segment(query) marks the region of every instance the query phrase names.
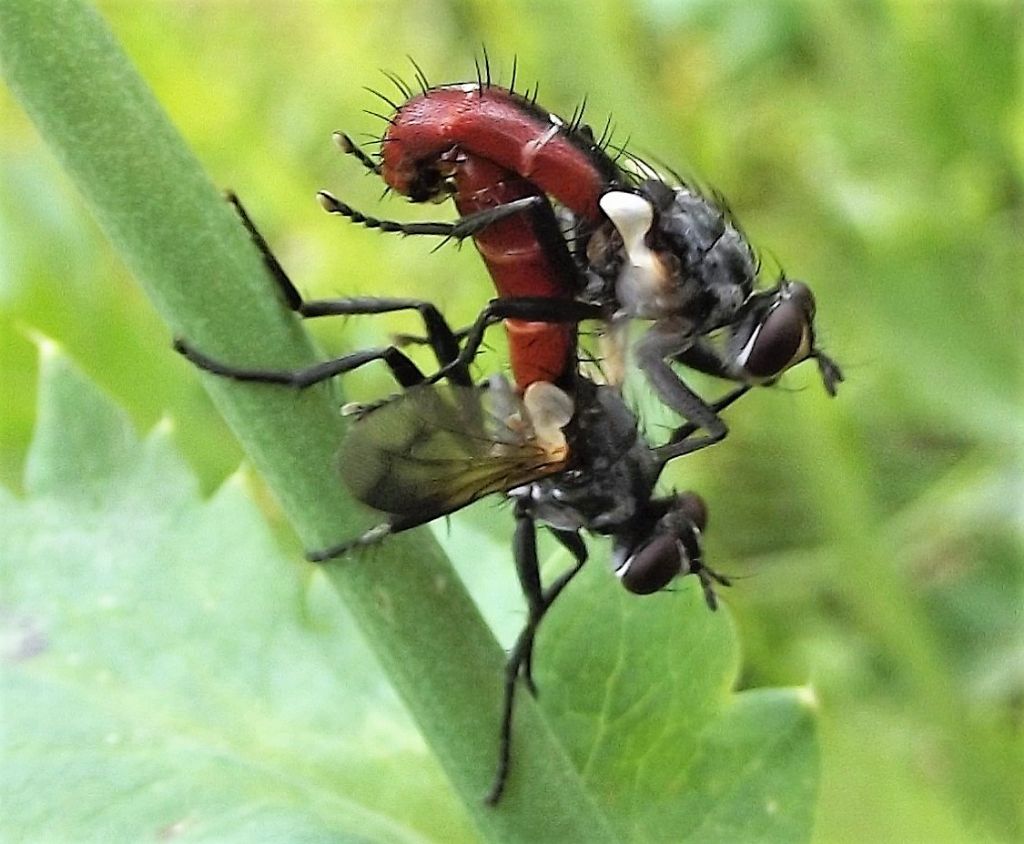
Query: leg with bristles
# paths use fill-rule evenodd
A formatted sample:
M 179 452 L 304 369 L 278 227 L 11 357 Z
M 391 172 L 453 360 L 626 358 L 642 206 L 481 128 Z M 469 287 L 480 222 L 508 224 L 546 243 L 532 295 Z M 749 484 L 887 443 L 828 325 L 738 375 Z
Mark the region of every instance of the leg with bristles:
M 334 133 L 332 137 L 336 145 L 346 154 L 355 157 L 368 171 L 380 176 L 382 166 L 369 155 L 346 134 L 339 131 Z
M 493 300 L 482 310 L 466 333 L 466 337 L 456 358 L 427 378 L 427 383 L 434 383 L 448 376 L 450 370 L 469 365 L 478 353 L 487 330 L 490 326 L 507 319 L 547 323 L 573 323 L 604 318 L 605 312 L 600 306 L 569 299 L 562 300 L 543 297 L 520 297 Z
M 417 310 L 423 319 L 426 331 L 426 341 L 434 350 L 441 366 L 448 363 L 458 354 L 460 336 L 451 330 L 447 323 L 433 304 L 423 300 L 400 298 L 360 297 L 304 301 L 302 297 L 235 194 L 229 192 L 227 196 L 261 255 L 265 265 L 277 283 L 288 307 L 304 318 L 345 315 L 367 315 L 409 310 Z M 468 372 L 460 383 L 469 383 Z M 452 380 L 457 380 L 460 374 L 454 370 Z
M 459 354 L 461 335 L 456 334 L 433 304 L 424 300 L 368 297 L 304 301 L 302 297 L 236 195 L 229 191 L 226 196 L 260 254 L 265 266 L 275 281 L 287 306 L 304 318 L 344 315 L 369 315 L 415 309 L 424 321 L 426 332 L 425 342 L 432 347 L 439 365 L 445 369 L 445 377 L 456 384 L 472 385 L 467 363 L 454 363 Z M 375 360 L 383 360 L 401 386 L 406 387 L 424 380 L 424 376 L 410 359 L 394 345 L 355 353 L 300 369 L 280 371 L 231 365 L 214 359 L 195 348 L 187 340 L 176 338 L 174 348 L 201 369 L 239 381 L 278 384 L 302 389 L 355 369 Z
M 326 191 L 321 191 L 316 195 L 322 207 L 329 213 L 344 217 L 359 225 L 389 233 L 407 235 L 439 236 L 449 240 L 461 240 L 474 236 L 488 227 L 518 214 L 537 211 L 546 201 L 542 196 L 529 196 L 464 216 L 452 222 L 404 222 L 380 219 L 361 212 Z
M 276 282 L 283 297 L 289 308 L 294 311 L 299 311 L 302 304 L 302 297 L 270 248 L 268 243 L 252 221 L 237 195 L 229 190 L 225 195 L 226 199 L 232 206 L 257 249 L 267 269 Z

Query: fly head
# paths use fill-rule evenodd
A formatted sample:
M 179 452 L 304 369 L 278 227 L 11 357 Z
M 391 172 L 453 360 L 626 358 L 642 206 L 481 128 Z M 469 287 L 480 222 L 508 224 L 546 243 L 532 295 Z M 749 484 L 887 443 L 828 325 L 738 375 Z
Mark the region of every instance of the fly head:
M 730 356 L 739 377 L 749 383 L 770 383 L 791 367 L 809 358 L 815 358 L 825 386 L 830 395 L 835 395 L 837 384 L 844 379 L 838 366 L 818 349 L 815 342 L 814 321 L 816 307 L 813 294 L 807 284 L 783 278 L 775 289 L 751 295 L 731 331 Z
M 706 568 L 702 558 L 702 535 L 707 523 L 707 508 L 702 498 L 694 492 L 685 492 L 665 499 L 653 500 L 647 512 L 638 515 L 633 524 L 616 536 L 613 558 L 614 571 L 626 589 L 635 594 L 652 594 L 665 588 L 677 577 L 694 573 L 700 578 L 708 605 L 713 609 L 718 605 L 711 582 L 728 585 L 725 579 Z

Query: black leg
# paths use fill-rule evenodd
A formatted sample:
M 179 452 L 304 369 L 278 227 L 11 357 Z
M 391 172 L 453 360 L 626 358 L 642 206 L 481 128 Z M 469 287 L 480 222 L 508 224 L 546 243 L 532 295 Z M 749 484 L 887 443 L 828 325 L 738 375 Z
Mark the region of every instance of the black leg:
M 693 425 L 691 433 L 702 428 L 707 433 L 700 437 L 688 436 L 684 442 L 676 442 L 672 456 L 678 456 L 695 451 L 721 441 L 727 434 L 728 428 L 713 407 L 688 387 L 666 361 L 685 353 L 685 348 L 680 350 L 681 343 L 689 346 L 676 325 L 655 323 L 635 346 L 636 362 L 663 403 Z
M 236 195 L 229 192 L 227 196 L 276 283 L 288 307 L 305 318 L 324 316 L 376 314 L 404 310 L 416 310 L 421 314 L 426 330 L 426 341 L 432 348 L 449 381 L 471 387 L 472 380 L 469 374 L 470 357 L 458 363 L 460 340 L 434 305 L 423 300 L 356 297 L 345 299 L 304 301 Z M 405 388 L 424 381 L 424 376 L 411 360 L 395 346 L 357 352 L 301 369 L 280 371 L 236 366 L 218 361 L 206 355 L 181 338 L 176 338 L 173 346 L 199 368 L 221 376 L 247 382 L 278 384 L 302 389 L 352 370 L 376 360 L 383 360 L 399 384 Z
M 230 191 L 226 193 L 226 198 L 235 210 L 252 241 L 259 251 L 265 265 L 275 280 L 288 307 L 294 311 L 299 311 L 302 304 L 302 297 L 273 253 L 265 239 L 252 221 L 236 194 Z
M 448 377 L 451 369 L 468 366 L 478 353 L 487 329 L 496 323 L 506 319 L 553 323 L 575 323 L 592 319 L 604 319 L 605 311 L 599 306 L 568 299 L 563 300 L 540 297 L 493 299 L 480 313 L 466 334 L 465 342 L 456 358 L 427 379 L 427 383 L 433 383 Z
M 416 309 L 425 323 L 427 345 L 431 346 L 441 366 L 448 364 L 458 355 L 459 339 L 432 303 L 415 299 L 360 297 L 330 300 L 304 300 L 248 214 L 236 194 L 228 192 L 227 197 L 260 254 L 266 267 L 276 282 L 288 307 L 304 318 L 341 315 L 365 315 Z M 466 385 L 471 384 L 467 366 L 453 367 L 448 374 L 449 380 Z M 293 380 L 272 379 L 270 383 L 293 383 Z M 260 378 L 239 380 L 268 380 Z
M 405 223 L 397 221 L 380 219 L 363 213 L 325 191 L 319 191 L 318 196 L 321 206 L 329 213 L 345 217 L 354 223 L 385 232 L 406 235 L 440 236 L 448 240 L 461 240 L 474 236 L 495 223 L 521 213 L 534 211 L 547 201 L 542 196 L 530 196 L 467 215 L 451 222 L 419 222 Z
M 573 566 L 561 575 L 543 594 L 543 613 L 546 613 L 560 593 L 579 572 L 589 557 L 585 543 L 578 532 L 549 528 L 550 533 L 571 553 L 575 560 Z M 538 692 L 533 676 L 533 647 L 528 652 L 521 672 L 528 689 L 535 698 Z
M 383 360 L 400 386 L 407 388 L 427 379 L 410 359 L 394 345 L 357 352 L 297 370 L 280 371 L 242 367 L 218 361 L 206 355 L 181 338 L 176 338 L 173 347 L 201 369 L 239 381 L 278 384 L 300 388 L 304 388 L 360 367 L 375 360 Z M 367 315 L 417 309 L 423 319 L 427 332 L 426 341 L 433 349 L 442 374 L 430 379 L 431 384 L 443 377 L 453 383 L 465 386 L 473 385 L 469 370 L 473 355 L 460 355 L 459 339 L 434 305 L 421 300 L 354 297 L 349 299 L 300 301 L 296 310 L 304 317 L 347 315 Z M 482 341 L 482 332 L 473 354 Z
M 506 319 L 520 319 L 526 321 L 553 323 L 575 323 L 592 319 L 605 319 L 605 312 L 600 306 L 569 299 L 562 300 L 543 297 L 522 297 L 520 298 L 494 299 L 482 310 L 473 324 L 458 333 L 465 335 L 465 341 L 455 359 L 444 365 L 433 374 L 424 378 L 423 384 L 434 384 L 443 379 L 454 381 L 453 375 L 466 371 L 481 348 L 487 328 Z M 366 410 L 371 410 L 383 402 L 366 404 Z
M 451 382 L 470 387 L 472 382 L 469 372 L 470 357 L 463 362 L 456 362 L 460 349 L 460 335 L 453 331 L 436 307 L 431 302 L 415 299 L 364 297 L 352 297 L 332 300 L 313 300 L 301 303 L 298 312 L 305 318 L 345 315 L 368 315 L 395 312 L 405 310 L 416 310 L 423 320 L 426 332 L 425 343 L 431 346 L 439 365 L 445 368 L 445 377 Z
M 532 693 L 537 693 L 532 678 L 532 655 L 537 630 L 544 616 L 562 591 L 581 569 L 587 557 L 585 546 L 579 536 L 566 531 L 553 531 L 555 535 L 576 557 L 576 563 L 565 572 L 546 590 L 542 589 L 537 556 L 535 523 L 532 517 L 521 508 L 517 508 L 514 551 L 517 573 L 527 602 L 529 614 L 527 621 L 507 659 L 505 671 L 503 712 L 499 740 L 499 756 L 494 780 L 484 802 L 494 806 L 500 799 L 506 785 L 511 759 L 511 740 L 515 698 L 519 677 L 523 676 Z
M 381 167 L 379 163 L 375 161 L 360 147 L 352 141 L 350 137 L 341 132 L 334 132 L 333 137 L 334 141 L 345 154 L 351 155 L 357 159 L 368 171 L 376 175 L 380 175 Z
M 215 360 L 196 349 L 180 337 L 174 340 L 174 348 L 197 367 L 222 377 L 243 382 L 274 384 L 304 389 L 355 369 L 376 360 L 383 360 L 400 386 L 406 388 L 425 381 L 423 374 L 410 359 L 394 346 L 362 351 L 294 370 L 272 370 L 238 367 Z
M 663 445 L 653 449 L 656 458 L 659 462 L 663 463 L 703 447 L 703 440 L 698 440 L 696 445 L 689 439 L 699 427 L 696 423 L 690 422 L 675 429 L 669 440 Z M 711 410 L 717 415 L 727 408 L 751 389 L 751 385 L 743 385 L 736 388 L 727 394 L 721 399 L 710 405 Z

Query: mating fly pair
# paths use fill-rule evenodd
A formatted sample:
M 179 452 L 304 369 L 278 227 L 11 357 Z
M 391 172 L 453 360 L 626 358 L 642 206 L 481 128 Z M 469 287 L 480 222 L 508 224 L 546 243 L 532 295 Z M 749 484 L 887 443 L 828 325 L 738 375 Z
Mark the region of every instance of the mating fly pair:
M 771 383 L 791 365 L 815 357 L 829 393 L 842 378 L 836 365 L 816 348 L 813 326 L 814 304 L 807 286 L 783 278 L 770 290 L 755 289 L 758 267 L 753 251 L 730 217 L 716 203 L 685 184 L 670 186 L 640 162 L 628 170 L 607 148 L 577 117 L 566 123 L 529 99 L 487 81 L 431 88 L 423 79 L 419 95 L 397 82 L 406 101 L 392 114 L 377 161 L 339 134 L 342 146 L 413 202 L 453 197 L 461 217 L 453 223 L 397 223 L 366 216 L 325 192 L 319 198 L 327 210 L 383 231 L 473 239 L 499 292 L 469 329 L 454 333 L 432 303 L 410 299 L 349 299 L 304 302 L 236 200 L 237 208 L 291 309 L 305 317 L 418 310 L 439 367 L 428 377 L 395 345 L 366 350 L 293 372 L 238 367 L 210 359 L 180 339 L 175 346 L 202 369 L 239 380 L 305 387 L 381 359 L 406 392 L 360 411 L 342 446 L 341 477 L 358 499 L 386 514 L 385 522 L 360 537 L 308 554 L 312 560 L 325 560 L 452 512 L 491 492 L 503 492 L 513 501 L 516 523 L 513 555 L 528 607 L 528 620 L 508 659 L 498 769 L 487 801 L 498 802 L 509 770 L 513 705 L 519 678 L 533 691 L 532 650 L 540 620 L 588 557 L 581 530 L 613 537 L 613 567 L 625 587 L 639 595 L 659 591 L 679 575 L 696 574 L 710 606 L 715 607 L 714 583 L 727 583 L 703 564 L 700 539 L 707 520 L 703 501 L 693 493 L 655 496 L 656 481 L 667 461 L 721 439 L 727 431 L 718 414 L 753 384 Z M 686 420 L 662 446 L 648 445 L 616 385 L 596 384 L 579 372 L 576 327 L 583 320 L 599 320 L 619 343 L 632 319 L 649 320 L 652 325 L 631 351 L 659 397 Z M 515 389 L 499 376 L 474 386 L 469 370 L 488 326 L 505 320 Z M 539 520 L 575 559 L 569 569 L 545 588 L 540 578 L 534 529 Z M 708 404 L 687 386 L 670 364 L 679 363 L 741 384 L 717 403 Z
M 548 299 L 544 315 L 532 312 L 509 324 L 511 361 L 521 390 L 533 379 L 550 380 L 566 371 L 565 360 L 575 350 L 575 322 L 597 318 L 620 346 L 630 320 L 645 320 L 651 324 L 631 352 L 661 401 L 706 434 L 688 445 L 692 449 L 720 440 L 728 432 L 720 417 L 671 367 L 672 362 L 745 385 L 772 384 L 788 369 L 809 358 L 817 362 L 826 391 L 833 395 L 842 376 L 838 366 L 817 347 L 814 328 L 815 302 L 808 285 L 781 276 L 772 288 L 757 289 L 760 263 L 751 245 L 723 205 L 678 178 L 673 186 L 643 161 L 623 151 L 610 156 L 608 123 L 600 139 L 582 122 L 583 107 L 568 122 L 536 105 L 533 99 L 491 84 L 489 80 L 431 88 L 418 72 L 422 90 L 416 95 L 398 79 L 394 80 L 407 101 L 394 107 L 376 161 L 342 135 L 335 136 L 343 148 L 380 176 L 389 188 L 419 203 L 451 197 L 462 217 L 454 223 L 401 223 L 369 217 L 327 193 L 318 195 L 326 210 L 386 231 L 460 238 L 472 236 L 505 305 L 526 296 Z M 464 364 L 477 352 L 471 335 L 459 360 Z
M 578 372 L 571 354 L 572 368 L 558 374 L 559 384 L 535 379 L 521 392 L 499 374 L 476 386 L 460 356 L 472 339 L 496 320 L 528 317 L 531 307 L 544 318 L 543 299 L 492 301 L 463 343 L 432 304 L 416 300 L 360 298 L 304 301 L 234 196 L 230 197 L 290 308 L 304 317 L 380 313 L 411 308 L 419 312 L 446 383 L 434 383 L 400 350 L 392 346 L 356 352 L 294 372 L 242 367 L 212 359 L 179 337 L 174 347 L 202 370 L 235 380 L 305 388 L 382 359 L 404 392 L 386 401 L 357 409 L 337 462 L 342 480 L 357 499 L 385 514 L 385 520 L 359 537 L 306 553 L 311 562 L 327 561 L 450 513 L 492 493 L 505 493 L 513 503 L 516 524 L 512 552 L 528 610 L 527 621 L 507 659 L 497 767 L 486 801 L 496 805 L 504 790 L 510 768 L 512 719 L 519 679 L 536 695 L 532 673 L 535 636 L 545 614 L 588 558 L 581 530 L 613 538 L 613 569 L 625 587 L 634 594 L 649 594 L 667 587 L 677 576 L 697 575 L 709 607 L 716 608 L 715 584 L 728 585 L 728 580 L 703 564 L 701 538 L 708 518 L 703 500 L 692 491 L 656 497 L 655 486 L 664 466 L 696 431 L 696 425 L 682 425 L 668 445 L 653 450 L 640 433 L 638 423 L 615 386 L 597 384 Z M 544 524 L 575 562 L 547 586 L 541 580 L 536 537 L 536 522 Z M 711 406 L 721 412 L 742 393 L 740 389 Z

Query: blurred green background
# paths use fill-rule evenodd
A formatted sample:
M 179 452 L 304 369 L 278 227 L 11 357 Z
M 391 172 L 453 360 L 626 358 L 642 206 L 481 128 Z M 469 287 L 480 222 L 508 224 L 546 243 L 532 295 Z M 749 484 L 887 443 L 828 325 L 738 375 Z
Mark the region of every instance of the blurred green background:
M 848 375 L 837 400 L 827 400 L 813 371 L 796 371 L 781 388 L 747 397 L 730 415 L 732 433 L 725 444 L 685 460 L 670 481 L 699 488 L 711 504 L 708 557 L 739 580 L 725 598 L 741 628 L 745 686 L 813 683 L 822 700 L 822 785 L 816 831 L 817 841 L 1022 841 L 1024 658 L 1024 106 L 1021 99 L 1024 17 L 1021 3 L 591 2 L 243 3 L 101 2 L 102 12 L 215 182 L 238 190 L 296 281 L 308 295 L 416 295 L 435 299 L 461 325 L 492 293 L 472 248 L 430 254 L 433 243 L 384 237 L 324 216 L 312 196 L 325 187 L 370 213 L 404 219 L 436 218 L 451 211 L 380 200 L 380 185 L 332 148 L 331 130 L 378 136 L 382 106 L 363 85 L 393 93 L 380 68 L 411 78 L 410 54 L 434 83 L 468 79 L 484 43 L 496 74 L 507 80 L 515 54 L 522 81 L 540 81 L 540 103 L 566 115 L 586 93 L 592 123 L 614 114 L 618 139 L 722 190 L 750 236 L 793 276 L 809 279 L 818 297 L 820 338 Z M 243 458 L 188 367 L 170 351 L 168 334 L 7 92 L 0 93 L 0 483 L 17 490 L 34 417 L 36 363 L 33 329 L 52 336 L 147 429 L 165 414 L 176 420 L 178 441 L 211 491 Z M 487 506 L 456 517 L 449 545 L 485 544 L 496 555 L 507 555 L 509 516 Z M 415 325 L 398 318 L 315 326 L 325 351 L 356 348 Z M 372 396 L 389 388 L 380 372 L 349 379 L 350 394 Z M 507 589 L 463 568 L 485 606 Z M 501 365 L 498 335 L 485 367 Z

